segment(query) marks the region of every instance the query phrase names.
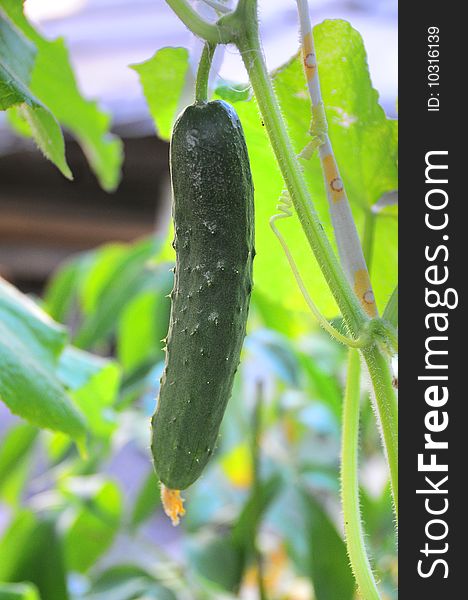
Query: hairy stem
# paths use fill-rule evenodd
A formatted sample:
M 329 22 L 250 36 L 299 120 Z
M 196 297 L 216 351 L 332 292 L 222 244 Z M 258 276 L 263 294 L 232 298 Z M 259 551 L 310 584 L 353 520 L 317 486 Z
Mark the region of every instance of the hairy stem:
M 276 97 L 264 61 L 259 40 L 256 7 L 256 2 L 247 0 L 240 4 L 236 16 L 246 25 L 235 41 L 242 55 L 259 108 L 279 166 L 305 234 L 334 297 L 352 334 L 358 336 L 367 317 L 352 290 L 324 232 L 314 207 L 299 164 L 289 139 Z M 238 12 L 240 8 L 244 8 L 244 15 Z
M 362 354 L 366 362 L 374 394 L 375 407 L 380 423 L 383 442 L 389 467 L 390 475 L 396 518 L 398 519 L 398 407 L 394 389 L 392 383 L 392 376 L 387 359 L 375 344 L 373 347 L 362 349 Z
M 359 590 L 362 600 L 379 600 L 380 598 L 366 550 L 364 538 L 359 500 L 358 453 L 360 402 L 360 358 L 357 351 L 350 349 L 349 354 L 346 389 L 343 408 L 343 419 L 341 466 L 341 486 L 345 533 L 347 549 L 351 565 Z

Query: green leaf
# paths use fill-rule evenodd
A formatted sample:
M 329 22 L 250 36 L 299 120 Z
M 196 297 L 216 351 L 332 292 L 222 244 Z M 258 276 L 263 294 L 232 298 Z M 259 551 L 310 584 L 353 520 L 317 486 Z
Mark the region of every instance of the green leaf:
M 43 299 L 43 308 L 52 318 L 60 322 L 65 322 L 69 313 L 76 299 L 81 280 L 89 259 L 89 252 L 62 263 L 47 284 Z
M 238 84 L 234 82 L 230 82 L 224 80 L 222 84 L 216 88 L 215 93 L 218 97 L 230 103 L 235 103 L 241 101 L 247 100 L 252 95 L 252 91 L 249 85 L 242 84 Z
M 120 379 L 120 369 L 116 363 L 77 349 L 72 347 L 67 347 L 61 355 L 58 370 L 59 378 L 67 388 L 74 401 L 86 418 L 90 430 L 97 436 L 108 437 L 116 427 L 114 412 L 112 408 L 118 394 Z
M 69 509 L 68 520 L 69 526 L 64 536 L 64 546 L 67 565 L 70 570 L 81 572 L 86 572 L 111 545 L 117 532 L 121 517 L 122 503 L 119 489 L 117 485 L 110 481 L 103 481 L 99 477 L 94 478 L 77 478 L 68 480 L 64 492 L 75 505 Z
M 312 579 L 317 600 L 352 600 L 355 595 L 355 582 L 350 568 L 344 541 L 338 533 L 335 526 L 318 502 L 306 491 L 301 493 L 307 535 L 309 542 L 309 553 L 306 560 L 308 572 Z
M 8 584 L 4 584 L 0 583 L 0 600 L 40 600 L 40 598 L 36 587 L 30 583 Z
M 32 27 L 23 14 L 23 4 L 21 0 L 3 0 L 2 5 L 3 10 L 25 37 L 36 46 L 37 53 L 30 83 L 31 92 L 51 111 L 56 119 L 74 135 L 80 144 L 93 170 L 96 174 L 102 187 L 109 191 L 114 190 L 119 182 L 122 157 L 122 145 L 119 139 L 109 133 L 110 117 L 101 111 L 95 102 L 86 100 L 81 96 L 69 59 L 68 52 L 62 39 L 51 41 L 45 39 Z
M 35 46 L 23 36 L 7 19 L 0 7 L 0 110 L 4 110 L 12 106 L 28 101 L 33 101 L 27 89 L 36 54 Z
M 152 116 L 154 120 L 158 135 L 163 139 L 169 139 L 173 123 L 180 107 L 180 98 L 184 89 L 185 79 L 189 65 L 188 58 L 188 51 L 184 48 L 162 48 L 153 57 L 142 63 L 131 66 L 138 74 Z
M 270 524 L 283 535 L 288 548 L 288 554 L 294 563 L 298 572 L 312 580 L 316 600 L 353 600 L 355 596 L 355 585 L 346 551 L 345 543 L 328 515 L 314 497 L 301 486 L 291 481 L 277 501 L 269 515 Z
M 56 324 L 31 301 L 0 278 L 0 397 L 14 414 L 18 415 L 41 427 L 61 431 L 82 442 L 86 431 L 84 418 L 68 396 L 55 374 L 57 359 L 65 344 L 66 334 L 62 327 Z
M 85 596 L 85 600 L 176 600 L 175 594 L 161 583 L 155 581 L 154 576 L 149 574 L 139 567 L 131 565 L 118 565 L 110 568 L 100 575 L 94 583 L 90 594 Z
M 38 521 L 32 513 L 26 511 L 18 514 L 9 526 L 0 541 L 0 581 L 8 583 L 28 581 L 35 585 L 39 591 L 42 598 L 49 600 L 68 600 L 65 572 L 61 542 L 57 534 L 54 523 L 48 520 Z
M 36 58 L 36 46 L 29 40 L 14 26 L 0 8 L 0 110 L 8 109 L 12 107 L 16 107 L 16 114 L 28 124 L 28 130 L 45 156 L 55 164 L 67 178 L 72 179 L 72 175 L 65 158 L 65 147 L 62 132 L 56 119 L 48 109 L 34 94 L 30 88 L 30 81 Z
M 98 258 L 83 284 L 83 304 L 91 305 L 92 311 L 87 315 L 75 338 L 75 344 L 82 348 L 89 348 L 99 341 L 106 339 L 115 328 L 120 315 L 129 302 L 149 281 L 154 280 L 156 268 L 148 262 L 155 256 L 158 244 L 153 240 L 146 240 L 130 247 L 123 252 L 108 251 L 105 247 L 102 251 L 103 262 Z M 93 290 L 91 303 L 87 296 L 89 289 Z M 89 281 L 93 281 L 93 286 L 89 287 Z
M 165 344 L 164 339 L 167 335 L 170 311 L 170 300 L 168 296 L 173 286 L 173 276 L 168 264 L 162 264 L 155 276 L 152 289 L 144 290 L 132 299 L 126 306 L 119 321 L 117 335 L 117 351 L 120 362 L 126 370 L 133 370 L 151 361 L 155 364 L 164 357 L 163 348 Z
M 152 468 L 144 480 L 140 488 L 136 499 L 133 508 L 130 521 L 131 526 L 135 528 L 154 515 L 161 505 L 160 498 L 160 488 L 154 472 Z
M 259 523 L 264 514 L 275 499 L 282 488 L 282 478 L 277 474 L 271 477 L 257 488 L 253 490 L 249 498 L 244 506 L 232 531 L 232 539 L 235 545 L 245 551 L 252 552 L 254 549 L 255 541 L 252 537 L 252 532 L 256 531 Z
M 189 539 L 188 554 L 190 563 L 197 573 L 204 581 L 207 586 L 215 590 L 222 590 L 236 592 L 241 582 L 244 564 L 243 551 L 233 541 L 229 533 L 211 532 L 205 531 Z
M 383 319 L 388 321 L 396 328 L 398 328 L 398 297 L 399 299 L 398 290 L 398 286 L 396 286 L 389 299 L 385 308 L 383 315 Z
M 18 474 L 22 475 L 28 472 L 23 467 L 29 460 L 30 452 L 36 439 L 38 433 L 37 429 L 28 424 L 21 423 L 8 430 L 2 441 L 0 448 L 0 492 L 4 497 L 4 489 Z M 19 483 L 21 488 L 24 481 L 22 476 Z

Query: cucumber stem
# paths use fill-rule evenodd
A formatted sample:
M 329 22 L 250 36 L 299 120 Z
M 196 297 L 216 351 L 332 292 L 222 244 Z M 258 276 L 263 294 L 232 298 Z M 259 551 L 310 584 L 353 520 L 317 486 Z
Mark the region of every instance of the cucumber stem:
M 208 90 L 209 76 L 216 45 L 206 42 L 203 49 L 198 68 L 196 83 L 195 97 L 197 103 L 206 103 L 208 100 Z

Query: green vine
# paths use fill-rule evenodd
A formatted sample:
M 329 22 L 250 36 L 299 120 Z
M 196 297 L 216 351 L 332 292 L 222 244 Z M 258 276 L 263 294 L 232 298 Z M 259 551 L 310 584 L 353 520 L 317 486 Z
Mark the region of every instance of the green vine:
M 359 425 L 360 405 L 360 381 L 361 371 L 358 351 L 350 349 L 348 363 L 346 391 L 344 399 L 343 410 L 342 448 L 341 461 L 341 475 L 342 503 L 345 534 L 348 553 L 351 565 L 361 596 L 363 600 L 379 600 L 380 597 L 367 554 L 365 545 L 359 501 L 358 458 Z

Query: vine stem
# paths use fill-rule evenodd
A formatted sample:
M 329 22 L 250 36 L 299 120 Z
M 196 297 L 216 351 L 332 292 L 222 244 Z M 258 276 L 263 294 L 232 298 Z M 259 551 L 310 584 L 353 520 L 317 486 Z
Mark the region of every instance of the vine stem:
M 224 38 L 222 30 L 214 23 L 210 23 L 201 17 L 186 0 L 166 0 L 167 4 L 171 7 L 174 12 L 187 27 L 189 29 L 196 35 L 204 40 L 214 44 L 221 43 L 227 43 L 232 41 Z
M 257 7 L 254 1 L 240 2 L 235 14 L 224 18 L 240 18 L 245 25 L 235 41 L 241 53 L 273 150 L 305 234 L 334 297 L 352 334 L 357 338 L 363 325 L 368 318 L 361 306 L 335 256 L 329 241 L 324 232 L 314 207 L 297 158 L 291 145 L 274 91 L 264 61 L 258 34 Z
M 364 538 L 359 500 L 358 455 L 359 426 L 360 414 L 360 382 L 361 374 L 359 353 L 350 348 L 348 361 L 347 380 L 343 409 L 343 419 L 341 465 L 341 488 L 345 535 L 348 553 L 353 573 L 363 600 L 379 600 L 380 597 L 367 553 Z
M 380 426 L 382 438 L 390 473 L 390 480 L 392 489 L 396 519 L 398 519 L 398 410 L 395 392 L 392 383 L 392 375 L 388 361 L 376 345 L 361 350 L 367 366 L 372 386 L 374 403 Z
M 206 103 L 208 99 L 208 87 L 210 70 L 216 46 L 207 42 L 206 42 L 204 46 L 200 60 L 197 74 L 195 96 L 197 103 Z

